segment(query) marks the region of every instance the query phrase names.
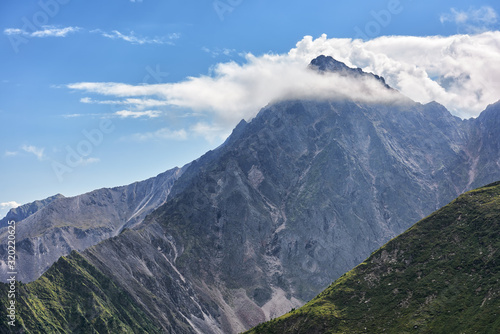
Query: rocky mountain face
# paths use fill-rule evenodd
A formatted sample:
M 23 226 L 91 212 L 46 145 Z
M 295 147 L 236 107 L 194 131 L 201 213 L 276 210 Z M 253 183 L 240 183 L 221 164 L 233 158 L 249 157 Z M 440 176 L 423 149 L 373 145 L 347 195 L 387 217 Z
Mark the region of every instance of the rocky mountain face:
M 304 306 L 270 322 L 260 325 L 247 333 L 408 333 L 412 332 L 429 333 L 498 333 L 500 329 L 499 313 L 500 303 L 500 237 L 500 182 L 467 193 L 415 225 L 405 233 L 392 240 L 374 253 L 365 261 L 341 277 L 318 296 Z
M 265 107 L 250 123 L 242 121 L 223 145 L 190 164 L 170 188 L 170 199 L 140 222 L 125 229 L 115 229 L 106 236 L 113 236 L 81 253 L 88 263 L 126 292 L 163 331 L 175 333 L 236 333 L 302 305 L 389 240 L 404 231 L 414 223 L 472 187 L 500 179 L 499 157 L 500 125 L 492 121 L 500 118 L 499 104 L 490 106 L 478 119 L 463 121 L 453 116 L 441 105 L 434 103 L 424 105 L 405 99 L 382 103 L 367 103 L 351 100 L 288 100 Z M 352 72 L 329 57 L 320 57 L 312 62 L 311 69 L 347 75 Z M 374 80 L 382 90 L 389 89 L 379 77 L 352 69 L 366 80 Z
M 500 101 L 487 107 L 485 111 L 481 113 L 478 118 L 465 121 L 468 137 L 467 145 L 465 151 L 471 164 L 469 171 L 469 181 L 468 188 L 476 188 L 493 181 L 490 175 L 495 175 L 500 167 L 500 138 L 499 134 L 500 124 Z
M 175 181 L 182 173 L 183 169 L 175 168 L 150 179 L 126 186 L 108 189 L 102 189 L 78 196 L 69 198 L 60 195 L 53 197 L 11 210 L 5 219 L 16 221 L 16 250 L 18 257 L 23 260 L 18 262 L 18 280 L 25 282 L 33 281 L 49 268 L 61 256 L 69 254 L 73 250 L 81 251 L 106 239 L 117 235 L 123 228 L 131 226 L 143 220 L 145 216 L 165 202 Z M 5 282 L 8 277 L 6 264 L 7 254 L 6 243 L 0 245 L 0 265 L 1 281 Z M 0 230 L 0 240 L 7 240 L 7 228 Z

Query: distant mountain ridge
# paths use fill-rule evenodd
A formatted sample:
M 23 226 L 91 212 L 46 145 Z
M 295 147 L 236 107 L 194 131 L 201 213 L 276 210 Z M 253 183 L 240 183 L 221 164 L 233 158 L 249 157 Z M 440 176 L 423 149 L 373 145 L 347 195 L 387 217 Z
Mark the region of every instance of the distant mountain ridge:
M 60 198 L 64 198 L 64 195 L 58 194 L 47 198 L 43 200 L 38 200 L 24 205 L 18 206 L 20 207 L 10 209 L 6 216 L 0 220 L 0 228 L 7 226 L 8 222 L 13 220 L 17 222 L 23 220 L 51 203 L 55 200 Z
M 67 255 L 73 250 L 81 251 L 106 239 L 117 235 L 122 229 L 133 226 L 142 221 L 144 217 L 166 201 L 173 185 L 184 169 L 175 168 L 152 178 L 126 186 L 107 189 L 100 189 L 81 195 L 69 198 L 59 195 L 11 210 L 5 219 L 12 219 L 16 221 L 17 255 L 23 261 L 18 261 L 19 271 L 18 280 L 25 282 L 33 281 L 45 271 L 61 256 Z M 6 259 L 7 248 L 4 243 L 0 248 L 0 255 L 1 281 L 7 280 Z M 7 230 L 3 228 L 0 232 L 0 238 L 6 239 Z
M 144 218 L 120 232 L 81 253 L 84 260 L 128 294 L 163 331 L 179 333 L 237 333 L 298 307 L 315 296 L 334 280 L 361 262 L 373 251 L 424 217 L 467 190 L 500 179 L 499 125 L 500 103 L 491 105 L 479 118 L 465 121 L 453 116 L 439 103 L 420 104 L 407 99 L 403 102 L 366 103 L 347 99 L 332 98 L 323 100 L 290 100 L 272 104 L 262 109 L 251 122 L 242 121 L 223 145 L 192 162 L 170 185 L 168 199 Z M 344 68 L 326 56 L 310 63 L 323 65 Z M 362 80 L 378 80 L 381 89 L 388 89 L 375 76 L 361 72 Z M 94 209 L 107 196 L 95 198 Z M 33 221 L 34 227 L 44 220 Z

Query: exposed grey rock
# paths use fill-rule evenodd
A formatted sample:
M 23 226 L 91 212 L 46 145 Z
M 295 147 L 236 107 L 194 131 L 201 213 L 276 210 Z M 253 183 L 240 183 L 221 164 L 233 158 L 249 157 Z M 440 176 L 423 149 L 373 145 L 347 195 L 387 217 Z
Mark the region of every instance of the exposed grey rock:
M 388 89 L 393 89 L 387 85 L 384 78 L 375 74 L 365 72 L 360 68 L 351 68 L 343 63 L 336 60 L 330 56 L 321 55 L 316 58 L 312 60 L 310 64 L 310 68 L 315 69 L 321 73 L 329 72 L 336 73 L 342 76 L 349 76 L 358 78 L 365 77 L 372 77 L 379 81 Z
M 500 166 L 500 101 L 486 107 L 485 111 L 481 113 L 479 117 L 475 119 L 471 119 L 465 122 L 468 128 L 468 143 L 465 150 L 470 163 L 470 168 L 468 171 L 469 180 L 467 189 L 473 189 L 484 185 L 494 181 Z
M 131 227 L 143 220 L 145 216 L 164 203 L 167 199 L 174 183 L 182 173 L 184 169 L 175 168 L 152 178 L 126 186 L 107 189 L 99 189 L 86 194 L 68 198 L 60 196 L 49 201 L 41 202 L 47 205 L 33 204 L 20 207 L 26 218 L 18 220 L 13 218 L 16 222 L 16 245 L 18 280 L 25 282 L 33 281 L 45 271 L 61 256 L 69 254 L 73 250 L 81 251 L 105 239 L 115 236 L 124 228 Z M 0 254 L 1 282 L 7 280 L 6 255 L 7 249 L 5 243 L 0 246 Z M 0 239 L 6 240 L 7 229 L 3 227 L 0 231 Z M 31 210 L 24 209 L 34 207 L 38 210 Z

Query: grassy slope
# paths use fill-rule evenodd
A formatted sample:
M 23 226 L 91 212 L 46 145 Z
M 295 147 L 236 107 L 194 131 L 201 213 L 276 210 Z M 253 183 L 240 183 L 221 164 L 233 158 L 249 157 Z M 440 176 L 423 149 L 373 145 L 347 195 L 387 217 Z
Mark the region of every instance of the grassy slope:
M 304 306 L 268 323 L 262 324 L 246 333 L 471 333 L 500 333 L 500 182 L 467 193 L 423 220 L 372 254 L 366 261 L 341 277 L 323 292 Z
M 7 325 L 6 308 L 7 303 L 7 284 L 0 284 L 0 313 L 3 319 L 0 324 L 0 333 L 161 333 L 153 321 L 146 315 L 127 293 L 118 287 L 108 278 L 91 265 L 76 252 L 72 252 L 68 257 L 61 257 L 44 275 L 34 282 L 26 284 L 18 284 L 16 300 L 17 326 L 11 327 Z

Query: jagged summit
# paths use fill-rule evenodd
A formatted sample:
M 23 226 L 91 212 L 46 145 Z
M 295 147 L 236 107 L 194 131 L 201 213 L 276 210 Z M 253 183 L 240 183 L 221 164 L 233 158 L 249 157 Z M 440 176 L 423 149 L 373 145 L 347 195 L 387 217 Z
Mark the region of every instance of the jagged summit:
M 321 55 L 316 58 L 312 60 L 310 65 L 317 68 L 321 72 L 348 72 L 350 71 L 358 73 L 363 73 L 362 69 L 358 68 L 354 69 L 349 67 L 342 62 L 338 61 L 330 56 Z
M 342 76 L 365 77 L 369 76 L 373 77 L 382 83 L 386 88 L 391 89 L 391 87 L 387 85 L 384 78 L 375 74 L 371 73 L 364 72 L 361 68 L 352 68 L 337 60 L 330 56 L 321 55 L 316 58 L 312 60 L 309 67 L 315 69 L 321 73 L 327 72 L 336 73 L 340 74 Z

